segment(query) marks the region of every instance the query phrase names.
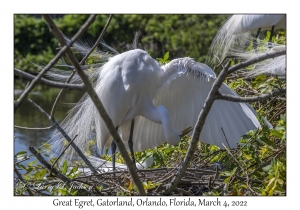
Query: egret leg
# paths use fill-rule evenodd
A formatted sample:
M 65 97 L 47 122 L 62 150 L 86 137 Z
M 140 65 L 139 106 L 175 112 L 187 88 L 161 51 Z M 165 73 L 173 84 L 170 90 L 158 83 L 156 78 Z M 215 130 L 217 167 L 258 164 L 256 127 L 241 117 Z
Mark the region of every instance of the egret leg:
M 258 52 L 257 49 L 257 39 L 259 35 L 261 28 L 259 28 L 256 35 L 254 40 L 253 41 L 253 46 L 255 50 L 256 54 Z
M 134 124 L 134 118 L 131 122 L 131 125 L 129 138 L 128 143 L 129 147 L 132 157 L 132 161 L 135 166 L 135 158 L 133 150 L 133 139 L 132 141 L 133 136 Z
M 115 140 L 113 140 L 111 145 L 112 157 L 113 167 L 113 171 L 115 171 L 115 161 L 116 163 L 115 155 L 117 146 L 115 142 Z M 116 127 L 116 130 L 118 130 L 118 127 Z M 115 177 L 115 174 L 114 175 Z
M 272 39 L 274 31 L 275 25 L 272 26 L 272 27 L 270 36 L 268 44 L 270 50 L 272 47 Z

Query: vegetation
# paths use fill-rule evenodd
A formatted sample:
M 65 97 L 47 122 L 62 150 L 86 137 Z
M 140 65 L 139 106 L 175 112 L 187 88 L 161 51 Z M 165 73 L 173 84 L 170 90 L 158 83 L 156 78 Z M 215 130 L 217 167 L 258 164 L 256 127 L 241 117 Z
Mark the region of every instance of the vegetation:
M 268 196 L 277 195 L 286 195 L 286 95 L 251 104 L 257 112 L 262 125 L 262 129 L 251 131 L 242 137 L 236 150 L 230 150 L 199 142 L 193 161 L 182 182 L 172 194 L 177 195 L 264 195 Z M 133 39 L 133 31 L 142 31 L 139 47 L 145 49 L 162 64 L 177 57 L 189 56 L 200 62 L 204 62 L 209 45 L 221 23 L 227 17 L 223 15 L 115 15 L 107 32 L 104 39 L 108 44 L 121 52 L 129 46 L 128 41 Z M 83 188 L 95 195 L 137 195 L 137 190 L 133 182 L 126 174 L 115 177 L 108 173 L 98 177 L 80 178 L 82 173 L 76 163 L 70 170 L 67 161 L 61 164 L 55 163 L 56 159 L 52 157 L 48 162 L 67 178 L 82 184 L 82 188 L 78 189 L 70 184 L 65 185 L 44 166 L 25 151 L 20 151 L 15 156 L 15 171 L 17 175 L 14 190 L 15 195 L 84 195 L 89 194 Z M 35 71 L 32 64 L 28 60 L 38 63 L 43 62 L 47 63 L 54 55 L 57 50 L 52 46 L 58 46 L 43 20 L 27 16 L 15 15 L 15 67 L 29 71 Z M 154 162 L 149 172 L 143 171 L 140 176 L 143 182 L 144 188 L 149 195 L 161 195 L 165 187 L 176 172 L 172 167 L 178 167 L 187 152 L 191 137 L 184 137 L 182 141 L 176 146 L 164 144 L 152 150 L 136 153 L 137 162 L 142 162 L 152 155 Z M 254 78 L 240 78 L 240 72 L 227 78 L 226 83 L 241 96 L 247 96 L 258 95 L 276 90 L 286 86 L 286 81 L 270 75 L 260 75 Z M 72 36 L 88 17 L 88 15 L 66 15 L 63 17 L 55 20 L 60 29 L 67 35 Z M 108 15 L 99 15 L 87 32 L 86 38 L 92 40 L 99 34 L 99 30 L 104 27 Z M 280 43 L 285 43 L 285 33 L 281 31 L 274 41 Z M 45 144 L 43 150 L 38 150 L 47 158 L 51 152 L 49 145 Z M 91 139 L 89 153 L 94 153 L 93 148 L 95 142 Z M 274 126 L 271 130 L 266 126 L 265 118 Z M 124 163 L 122 156 L 117 153 L 117 162 Z M 107 160 L 111 160 L 111 155 L 107 153 L 101 157 Z M 233 59 L 232 64 L 240 62 Z M 49 42 L 49 46 L 40 44 Z M 28 160 L 32 161 L 25 164 L 23 161 Z M 106 180 L 112 180 L 112 184 Z
M 215 34 L 222 22 L 226 19 L 227 15 L 132 15 L 127 14 L 125 15 L 115 15 L 103 38 L 106 44 L 121 52 L 130 49 L 134 36 L 134 32 L 140 31 L 141 35 L 139 43 L 139 48 L 147 50 L 155 59 L 168 51 L 170 52 L 170 59 L 187 56 L 191 57 L 200 62 L 205 62 L 207 52 L 211 42 Z M 14 28 L 15 44 L 14 59 L 15 67 L 26 71 L 35 72 L 37 68 L 29 61 L 40 64 L 47 63 L 51 60 L 58 51 L 59 44 L 55 38 L 50 32 L 44 20 L 40 18 L 39 19 L 28 15 L 15 15 L 14 20 Z M 61 31 L 69 37 L 73 36 L 88 17 L 88 15 L 66 15 L 60 18 L 54 20 Z M 108 15 L 98 15 L 94 23 L 90 26 L 85 34 L 83 39 L 90 43 L 94 43 L 106 22 Z

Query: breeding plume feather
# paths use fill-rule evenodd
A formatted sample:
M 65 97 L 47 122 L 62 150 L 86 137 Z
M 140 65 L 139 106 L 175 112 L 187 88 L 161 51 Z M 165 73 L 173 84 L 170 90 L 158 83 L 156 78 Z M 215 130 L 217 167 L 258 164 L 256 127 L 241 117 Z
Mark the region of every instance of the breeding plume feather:
M 212 43 L 208 55 L 210 65 L 211 64 L 215 64 L 221 61 L 227 56 L 234 56 L 241 59 L 247 59 L 252 58 L 270 50 L 270 45 L 258 38 L 259 32 L 265 30 L 271 30 L 270 38 L 272 38 L 272 32 L 277 29 L 286 29 L 286 16 L 282 14 L 278 15 L 268 14 L 264 15 L 233 15 L 228 20 L 219 30 Z M 270 60 L 257 65 L 255 69 L 250 74 L 251 76 L 263 73 L 267 73 L 280 75 L 285 74 L 285 55 L 277 58 L 272 61 Z M 272 43 L 273 50 L 283 49 L 285 46 Z M 253 50 L 245 49 L 253 43 Z
M 133 135 L 133 151 L 141 151 L 158 146 L 166 142 L 173 145 L 178 144 L 183 129 L 195 125 L 198 115 L 204 104 L 206 98 L 216 78 L 215 74 L 209 66 L 199 63 L 188 57 L 176 59 L 167 64 L 162 66 L 145 51 L 138 49 L 134 49 L 111 57 L 104 65 L 95 70 L 94 88 L 105 108 L 113 123 L 117 127 L 122 139 L 127 147 L 130 130 L 130 123 L 132 119 L 136 119 Z M 200 136 L 201 141 L 222 147 L 222 143 L 234 149 L 242 135 L 249 131 L 260 127 L 254 109 L 248 104 L 217 100 L 215 101 L 207 118 Z M 105 124 L 88 95 L 86 93 L 72 110 L 61 124 L 64 130 L 72 137 L 78 135 L 75 142 L 82 151 L 88 151 L 88 142 L 92 139 L 96 139 L 96 144 L 100 154 L 104 148 L 109 148 L 113 140 Z M 55 133 L 52 142 L 54 151 L 59 155 L 65 146 L 65 140 L 59 133 Z M 72 160 L 78 156 L 73 149 L 69 147 L 63 155 L 62 160 Z M 219 90 L 222 94 L 237 95 L 224 83 Z M 96 167 L 104 161 L 89 155 L 91 161 Z

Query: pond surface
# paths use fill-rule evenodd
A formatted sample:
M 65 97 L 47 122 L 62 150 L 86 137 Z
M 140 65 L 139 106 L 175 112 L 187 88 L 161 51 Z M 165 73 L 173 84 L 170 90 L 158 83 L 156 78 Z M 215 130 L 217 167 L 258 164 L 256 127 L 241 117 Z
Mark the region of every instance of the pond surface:
M 49 127 L 52 123 L 36 108 L 26 99 L 25 99 L 21 105 L 14 114 L 14 125 L 26 127 L 35 128 Z M 28 146 L 33 146 L 36 148 L 42 145 L 43 142 L 47 142 L 50 138 L 55 129 L 47 130 L 26 130 L 15 128 L 14 131 L 14 154 L 22 150 L 26 150 L 30 154 L 32 154 L 28 150 Z M 32 100 L 42 108 L 49 114 L 50 114 L 54 102 L 60 90 L 60 89 L 49 87 L 42 85 L 37 85 L 31 92 L 28 97 Z M 55 120 L 60 123 L 66 116 L 68 112 L 73 106 L 73 105 L 79 101 L 83 94 L 83 91 L 73 90 L 66 90 L 57 107 L 55 114 Z M 22 81 L 16 78 L 14 88 L 14 100 L 18 99 L 21 93 L 25 88 L 27 81 Z

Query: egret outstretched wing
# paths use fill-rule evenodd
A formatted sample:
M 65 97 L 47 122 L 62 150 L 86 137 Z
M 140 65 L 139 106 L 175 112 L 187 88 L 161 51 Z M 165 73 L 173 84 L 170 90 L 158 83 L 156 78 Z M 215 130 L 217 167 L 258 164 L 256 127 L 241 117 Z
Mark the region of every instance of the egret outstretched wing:
M 206 64 L 195 63 L 197 66 L 176 79 L 172 80 L 168 86 L 156 95 L 154 99 L 154 106 L 163 105 L 168 109 L 173 128 L 177 130 L 181 130 L 190 126 L 194 126 L 196 122 L 201 109 L 216 77 L 213 71 Z M 200 136 L 200 140 L 204 142 L 222 147 L 222 143 L 227 144 L 224 134 L 225 133 L 227 139 L 230 147 L 235 147 L 241 136 L 250 130 L 260 127 L 260 124 L 255 116 L 255 112 L 250 105 L 219 100 L 214 102 Z M 153 122 L 143 117 L 139 116 L 134 120 L 136 120 L 133 137 L 133 143 L 134 151 L 143 151 L 149 148 L 153 148 L 166 142 L 162 125 Z M 235 93 L 224 83 L 219 91 L 224 94 L 228 94 L 235 95 Z

